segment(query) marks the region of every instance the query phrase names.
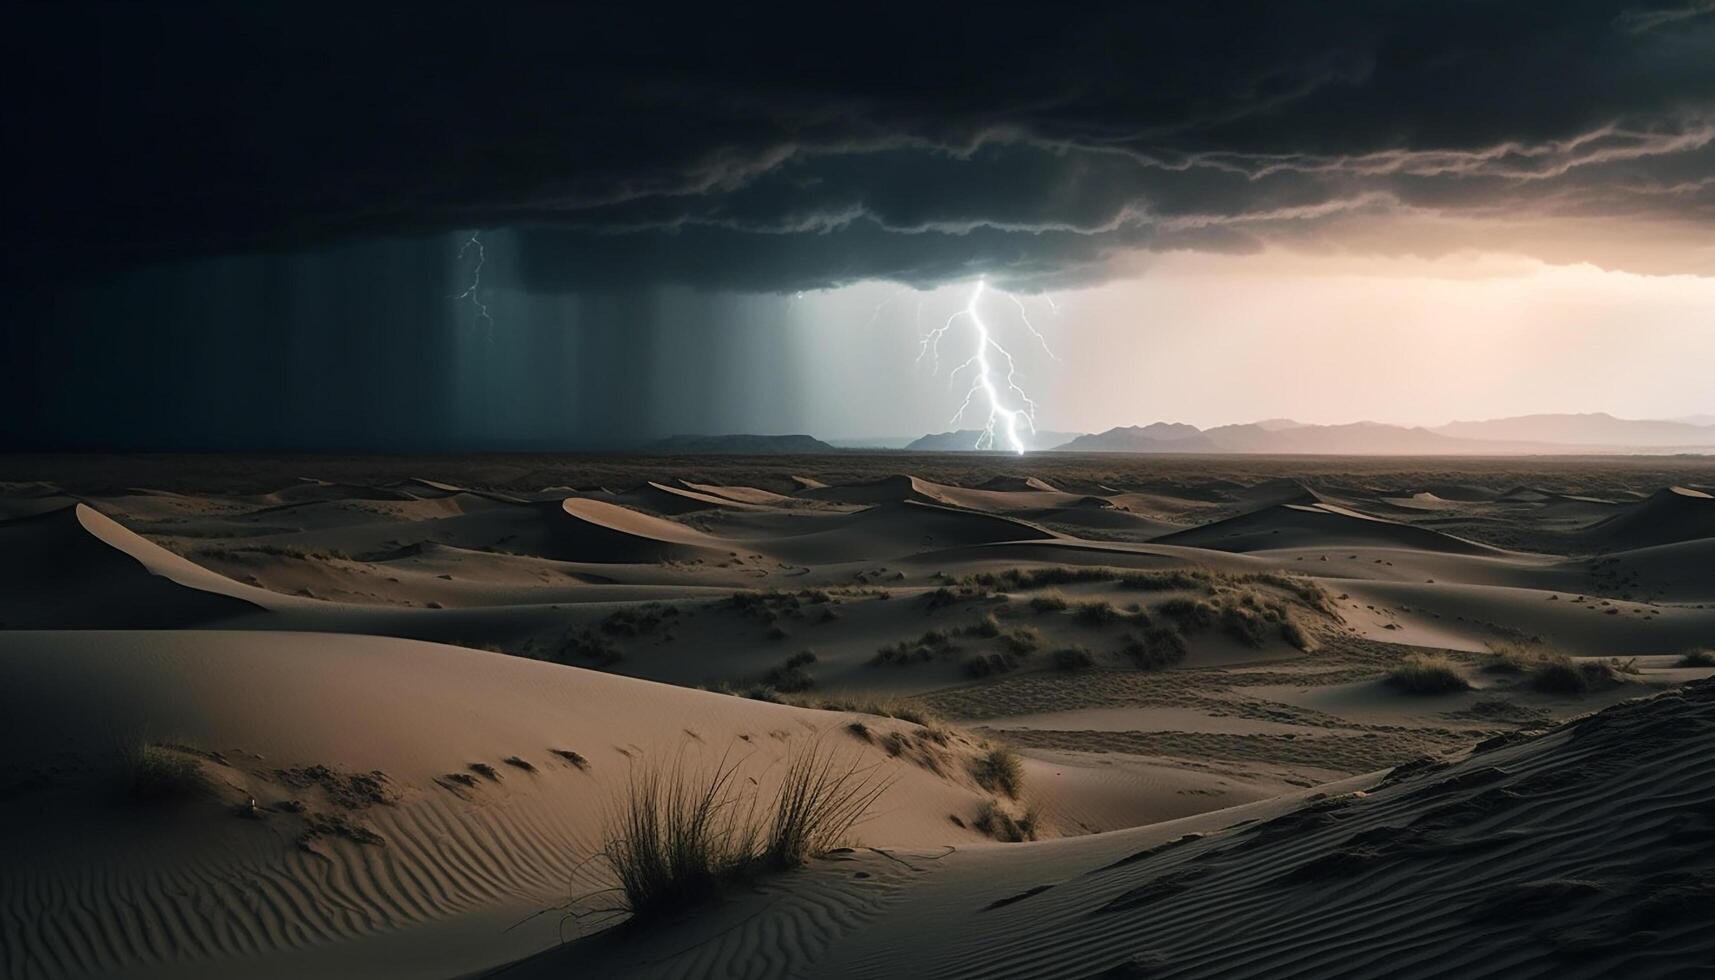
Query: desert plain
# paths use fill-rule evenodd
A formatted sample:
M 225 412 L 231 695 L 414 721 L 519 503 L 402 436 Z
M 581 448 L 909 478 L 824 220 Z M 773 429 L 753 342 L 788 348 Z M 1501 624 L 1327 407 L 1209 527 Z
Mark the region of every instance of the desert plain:
M 1715 460 L 1698 457 L 1460 459 L 850 453 L 811 456 L 7 457 L 0 464 L 0 964 L 5 977 L 1055 977 L 1692 976 L 1715 958 Z M 615 846 L 650 774 L 724 781 L 725 820 L 764 819 L 807 758 L 858 786 L 852 818 L 787 866 L 733 876 L 703 900 L 635 915 L 616 879 Z

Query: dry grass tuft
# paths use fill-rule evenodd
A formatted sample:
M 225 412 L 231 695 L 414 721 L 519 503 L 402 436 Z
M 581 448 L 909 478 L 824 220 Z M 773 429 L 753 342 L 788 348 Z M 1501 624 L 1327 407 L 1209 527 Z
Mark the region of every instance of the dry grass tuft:
M 760 800 L 739 777 L 738 764 L 725 757 L 710 771 L 697 772 L 682 765 L 683 757 L 674 757 L 667 764 L 633 772 L 629 794 L 609 823 L 603 856 L 618 880 L 625 910 L 636 920 L 653 919 L 715 900 L 728 885 L 763 873 L 791 868 L 838 846 L 890 783 L 868 766 L 842 762 L 816 742 L 790 756 L 782 782 L 770 801 Z
M 971 827 L 1002 842 L 1020 842 L 1036 839 L 1040 821 L 1034 808 L 1029 808 L 1022 814 L 1016 816 L 993 800 L 984 802 L 971 822 Z
M 1021 758 L 1011 749 L 1003 745 L 990 744 L 982 755 L 975 758 L 971 764 L 971 773 L 978 785 L 987 790 L 1001 793 L 1012 798 L 1017 798 L 1023 790 L 1024 774 Z
M 1386 682 L 1408 693 L 1426 695 L 1453 693 L 1468 690 L 1470 685 L 1448 658 L 1434 655 L 1414 654 L 1405 657 L 1386 677 Z
M 1052 655 L 1052 661 L 1056 669 L 1066 672 L 1075 672 L 1090 669 L 1095 666 L 1095 661 L 1089 650 L 1081 646 L 1071 645 L 1054 651 Z

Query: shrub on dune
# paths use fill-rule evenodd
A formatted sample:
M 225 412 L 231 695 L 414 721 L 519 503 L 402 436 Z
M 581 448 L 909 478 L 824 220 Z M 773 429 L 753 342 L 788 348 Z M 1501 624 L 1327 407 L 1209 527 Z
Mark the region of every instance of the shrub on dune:
M 1119 651 L 1132 660 L 1135 665 L 1144 670 L 1158 670 L 1173 666 L 1183 661 L 1188 652 L 1188 646 L 1182 634 L 1174 626 L 1160 624 L 1148 628 L 1128 638 Z
M 1386 677 L 1388 683 L 1411 694 L 1444 694 L 1468 690 L 1470 685 L 1447 658 L 1433 655 L 1408 655 Z
M 1066 610 L 1069 604 L 1065 598 L 1055 591 L 1032 597 L 1029 602 L 1030 608 L 1034 611 L 1039 613 L 1060 612 Z
M 1530 683 L 1533 688 L 1544 693 L 1563 695 L 1579 695 L 1616 686 L 1625 683 L 1624 673 L 1636 673 L 1635 665 L 1615 660 L 1585 660 L 1575 661 L 1561 654 L 1543 659 L 1530 673 Z
M 972 822 L 972 826 L 979 831 L 1003 842 L 1020 842 L 1036 839 L 1039 820 L 1035 810 L 1029 808 L 1021 815 L 1016 816 L 990 799 L 984 802 Z
M 1086 648 L 1074 645 L 1058 649 L 1051 656 L 1056 669 L 1066 672 L 1075 672 L 1089 669 L 1093 667 L 1095 662 L 1091 654 Z
M 990 745 L 985 752 L 971 763 L 972 776 L 982 788 L 1017 798 L 1022 791 L 1024 776 L 1022 760 L 1013 750 L 1003 745 Z
M 684 767 L 682 757 L 633 774 L 628 795 L 609 821 L 603 856 L 618 881 L 624 909 L 636 920 L 653 919 L 717 899 L 727 886 L 762 873 L 790 868 L 837 846 L 890 784 L 870 767 L 840 762 L 819 745 L 813 744 L 791 756 L 779 788 L 766 803 L 747 791 L 736 764 L 724 758 L 710 771 L 698 772 Z

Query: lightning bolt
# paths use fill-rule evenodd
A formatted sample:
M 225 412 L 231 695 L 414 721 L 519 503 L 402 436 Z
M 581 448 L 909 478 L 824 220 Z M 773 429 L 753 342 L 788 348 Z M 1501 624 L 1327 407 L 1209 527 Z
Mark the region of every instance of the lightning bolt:
M 980 395 L 988 410 L 986 422 L 974 448 L 979 450 L 995 448 L 1002 435 L 1009 450 L 1021 455 L 1026 451 L 1021 435 L 1021 427 L 1035 433 L 1036 404 L 1017 383 L 1016 364 L 1012 355 L 993 336 L 981 315 L 979 304 L 986 289 L 986 280 L 979 278 L 963 309 L 956 311 L 939 327 L 925 335 L 919 357 L 927 350 L 934 349 L 937 361 L 940 340 L 960 318 L 970 321 L 976 335 L 976 351 L 950 373 L 954 378 L 968 367 L 975 367 L 972 382 L 950 423 L 957 424 L 970 408 L 972 401 Z M 995 369 L 989 358 L 991 350 L 1005 360 L 1004 381 L 997 383 Z M 1018 407 L 1013 407 L 1004 399 L 1016 396 Z M 1030 330 L 1047 347 L 1039 332 L 1031 325 Z
M 487 306 L 478 295 L 481 279 L 481 275 L 486 259 L 486 253 L 477 231 L 472 231 L 467 239 L 461 246 L 457 258 L 462 263 L 467 253 L 474 248 L 476 253 L 476 260 L 468 287 L 454 297 L 455 301 L 468 299 L 475 309 L 478 319 L 483 322 L 488 341 L 492 344 L 494 321 Z

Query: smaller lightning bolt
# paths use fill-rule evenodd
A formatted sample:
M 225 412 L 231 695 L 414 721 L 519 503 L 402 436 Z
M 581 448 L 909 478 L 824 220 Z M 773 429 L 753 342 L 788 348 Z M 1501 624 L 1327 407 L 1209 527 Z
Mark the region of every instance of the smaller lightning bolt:
M 1037 340 L 1044 351 L 1052 359 L 1056 361 L 1060 360 L 1049 346 L 1045 337 L 1041 334 L 1030 320 L 1025 306 L 1022 300 L 1015 295 L 1007 293 L 1008 298 L 1015 304 L 1019 312 L 1021 319 L 1028 330 Z
M 469 286 L 453 298 L 457 300 L 469 300 L 476 310 L 477 316 L 485 325 L 487 339 L 492 344 L 494 321 L 487 306 L 478 295 L 482 272 L 486 259 L 486 253 L 477 231 L 472 231 L 458 252 L 458 259 L 462 262 L 466 254 L 474 248 L 477 255 Z

